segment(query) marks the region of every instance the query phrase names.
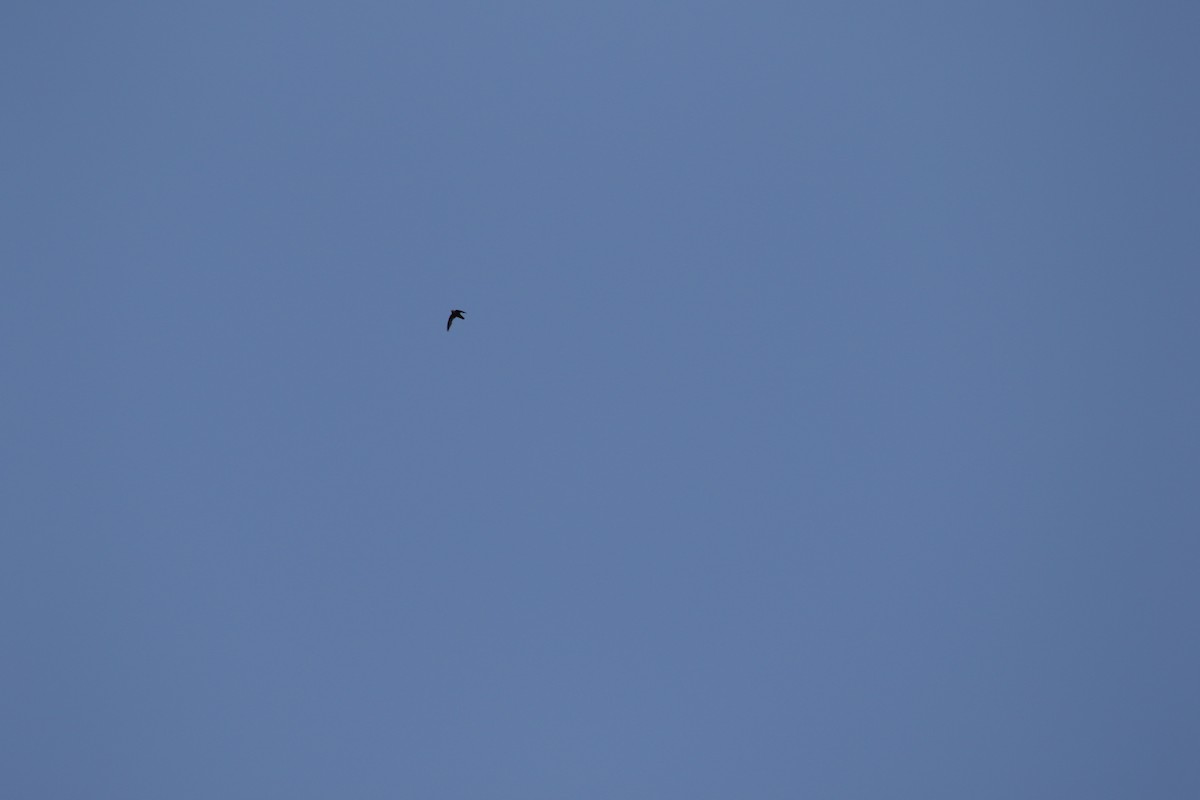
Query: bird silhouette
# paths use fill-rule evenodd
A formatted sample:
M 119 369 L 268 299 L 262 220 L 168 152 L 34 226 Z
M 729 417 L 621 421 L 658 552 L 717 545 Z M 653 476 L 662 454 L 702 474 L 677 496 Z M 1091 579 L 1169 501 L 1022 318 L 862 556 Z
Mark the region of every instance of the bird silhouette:
M 464 312 L 458 309 L 451 310 L 451 312 L 446 325 L 446 330 L 449 331 L 455 319 L 465 319 Z

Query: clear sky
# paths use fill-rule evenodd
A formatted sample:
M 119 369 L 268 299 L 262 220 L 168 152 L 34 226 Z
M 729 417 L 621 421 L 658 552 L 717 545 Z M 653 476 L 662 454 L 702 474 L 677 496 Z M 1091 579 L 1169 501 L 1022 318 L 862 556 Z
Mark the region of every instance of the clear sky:
M 1200 321 L 1200 5 L 1193 2 L 275 2 L 10 2 L 0 14 L 0 359 L 0 796 L 25 799 L 624 798 L 1200 798 L 1200 377 Z M 467 311 L 447 334 L 449 309 Z

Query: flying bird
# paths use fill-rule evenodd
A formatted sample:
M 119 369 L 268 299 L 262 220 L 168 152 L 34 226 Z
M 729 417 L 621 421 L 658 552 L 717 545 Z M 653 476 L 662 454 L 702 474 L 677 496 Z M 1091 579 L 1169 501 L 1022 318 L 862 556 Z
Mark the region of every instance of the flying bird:
M 458 309 L 451 310 L 451 312 L 446 325 L 446 330 L 449 331 L 455 319 L 465 319 L 464 312 Z

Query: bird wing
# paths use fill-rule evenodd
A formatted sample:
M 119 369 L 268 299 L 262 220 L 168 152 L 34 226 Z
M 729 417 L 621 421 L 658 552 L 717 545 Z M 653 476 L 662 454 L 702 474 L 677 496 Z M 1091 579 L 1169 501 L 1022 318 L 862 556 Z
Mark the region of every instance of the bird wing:
M 447 322 L 446 330 L 449 331 L 454 320 L 457 315 L 452 312 Z

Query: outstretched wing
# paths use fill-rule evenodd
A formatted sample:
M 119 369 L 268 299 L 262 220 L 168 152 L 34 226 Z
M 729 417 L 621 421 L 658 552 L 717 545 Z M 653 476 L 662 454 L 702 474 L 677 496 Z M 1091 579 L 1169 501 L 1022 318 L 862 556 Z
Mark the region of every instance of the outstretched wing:
M 451 328 L 451 326 L 456 316 L 456 314 L 452 312 L 449 317 L 447 322 L 446 329 L 448 332 Z

